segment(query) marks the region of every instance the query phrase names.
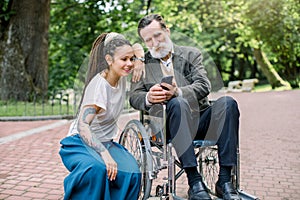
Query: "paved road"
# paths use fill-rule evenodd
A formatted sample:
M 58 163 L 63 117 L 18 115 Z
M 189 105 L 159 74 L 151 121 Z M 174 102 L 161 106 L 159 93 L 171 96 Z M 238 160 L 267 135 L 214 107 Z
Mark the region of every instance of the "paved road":
M 248 93 L 232 93 L 226 94 L 234 97 L 238 101 L 241 114 L 240 146 L 241 150 L 241 188 L 246 191 L 263 199 L 277 200 L 300 199 L 300 137 L 299 133 L 300 127 L 300 90 L 292 91 Z M 67 175 L 67 171 L 62 164 L 58 155 L 59 146 L 59 142 L 66 134 L 70 121 L 62 120 L 53 120 L 49 121 L 19 122 L 0 122 L 0 200 L 42 200 L 55 200 L 62 199 L 63 195 L 63 179 Z M 177 190 L 179 196 L 186 197 L 186 192 L 188 188 L 186 179 L 183 177 L 178 185 Z M 129 116 L 124 116 L 120 122 L 120 130 L 125 122 L 134 117 L 134 114 Z

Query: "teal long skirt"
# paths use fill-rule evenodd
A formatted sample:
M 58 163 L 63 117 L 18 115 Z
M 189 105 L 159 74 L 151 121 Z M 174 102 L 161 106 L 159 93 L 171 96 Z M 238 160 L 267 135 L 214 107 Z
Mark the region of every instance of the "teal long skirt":
M 113 142 L 105 142 L 104 144 L 113 158 L 117 162 L 118 168 L 117 178 L 113 181 L 109 181 L 107 174 L 106 167 L 100 155 L 93 149 L 83 143 L 79 135 L 65 137 L 61 142 L 61 147 L 59 153 L 65 166 L 70 172 L 64 181 L 64 199 L 67 200 L 71 199 L 74 200 L 133 200 L 138 199 L 141 182 L 141 174 L 135 158 L 120 144 Z

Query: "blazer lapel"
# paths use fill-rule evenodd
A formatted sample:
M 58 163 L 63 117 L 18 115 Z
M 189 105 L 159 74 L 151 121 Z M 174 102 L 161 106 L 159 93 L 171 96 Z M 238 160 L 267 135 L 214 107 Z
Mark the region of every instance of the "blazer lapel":
M 163 78 L 163 74 L 161 69 L 160 62 L 159 60 L 154 58 L 149 54 L 148 56 L 148 60 L 146 64 L 146 74 L 149 73 L 149 76 L 146 75 L 146 77 L 149 77 L 148 81 L 154 83 L 152 84 L 160 83 L 161 79 L 162 76 Z M 180 48 L 176 45 L 174 45 L 174 49 L 173 60 L 172 59 L 174 71 L 176 81 L 177 80 L 181 80 L 183 75 L 184 67 L 183 67 L 185 63 L 183 56 L 182 57 L 183 53 Z
M 181 80 L 184 74 L 184 65 L 185 63 L 184 58 L 183 58 L 181 49 L 176 45 L 174 45 L 173 63 L 174 72 L 175 76 L 175 80 L 178 80 L 176 81 L 179 87 L 180 85 L 181 87 Z
M 148 80 L 155 83 L 153 84 L 160 83 L 161 79 L 161 78 L 163 75 L 161 68 L 160 63 L 158 59 L 155 59 L 151 57 L 147 63 L 145 67 L 148 68 L 149 66 L 149 70 L 146 69 L 146 74 L 149 73 L 151 73 L 151 76 L 148 76 L 153 78 L 152 80 Z M 146 76 L 147 78 L 147 75 Z

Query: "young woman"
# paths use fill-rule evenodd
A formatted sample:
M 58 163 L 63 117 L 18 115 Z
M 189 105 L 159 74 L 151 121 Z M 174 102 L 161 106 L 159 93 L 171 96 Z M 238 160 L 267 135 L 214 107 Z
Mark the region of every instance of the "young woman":
M 138 198 L 140 187 L 141 175 L 136 161 L 132 155 L 121 145 L 112 141 L 117 135 L 117 120 L 123 108 L 125 98 L 126 76 L 130 74 L 134 67 L 133 62 L 135 56 L 134 51 L 131 45 L 121 34 L 115 33 L 101 34 L 95 41 L 92 47 L 85 86 L 79 109 L 79 113 L 76 119 L 71 126 L 68 136 L 61 141 L 60 155 L 64 164 L 70 173 L 64 180 L 65 199 L 80 200 L 84 199 L 99 200 L 107 200 L 124 199 L 133 200 Z

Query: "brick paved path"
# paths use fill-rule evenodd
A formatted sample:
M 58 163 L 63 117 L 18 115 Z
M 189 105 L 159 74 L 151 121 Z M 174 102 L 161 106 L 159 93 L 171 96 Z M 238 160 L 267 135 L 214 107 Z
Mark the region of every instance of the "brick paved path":
M 240 134 L 241 162 L 241 188 L 249 193 L 257 196 L 261 199 L 279 200 L 296 199 L 300 199 L 300 137 L 299 133 L 300 125 L 299 121 L 300 117 L 300 90 L 293 91 L 254 93 L 228 93 L 238 101 L 241 113 L 241 129 Z M 67 175 L 67 171 L 62 164 L 58 155 L 59 145 L 59 141 L 66 135 L 70 121 L 61 121 L 52 120 L 50 121 L 18 122 L 0 122 L 0 200 L 13 200 L 62 199 L 63 195 L 63 179 Z M 185 198 L 187 189 L 185 177 L 183 177 L 177 187 L 178 195 Z M 121 118 L 120 127 L 134 116 Z M 15 140 L 8 140 L 10 136 L 19 135 Z

